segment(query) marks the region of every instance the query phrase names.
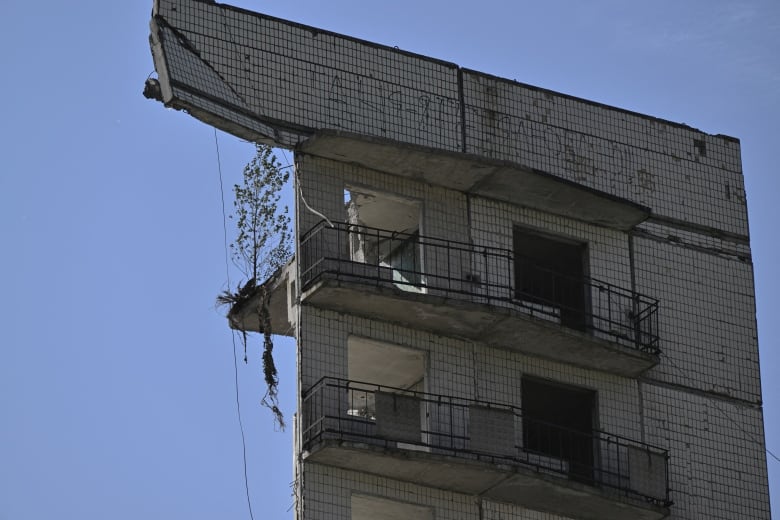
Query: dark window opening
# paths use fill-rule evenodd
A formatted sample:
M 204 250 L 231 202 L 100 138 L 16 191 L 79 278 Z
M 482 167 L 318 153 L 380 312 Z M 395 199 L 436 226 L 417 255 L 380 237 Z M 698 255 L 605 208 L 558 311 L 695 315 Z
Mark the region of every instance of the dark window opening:
M 571 478 L 593 483 L 595 461 L 593 432 L 595 419 L 596 395 L 594 391 L 532 378 L 523 377 L 522 382 L 523 436 L 523 444 L 526 451 L 556 458 L 568 464 L 568 471 Z
M 586 244 L 559 240 L 516 227 L 514 231 L 515 275 L 515 298 L 544 306 L 556 308 L 560 315 L 561 323 L 568 327 L 580 330 L 587 329 L 587 293 L 585 279 Z

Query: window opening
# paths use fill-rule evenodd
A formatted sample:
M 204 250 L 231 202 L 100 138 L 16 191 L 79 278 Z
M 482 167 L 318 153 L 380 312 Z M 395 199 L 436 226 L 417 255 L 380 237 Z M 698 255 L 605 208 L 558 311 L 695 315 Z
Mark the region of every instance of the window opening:
M 348 342 L 348 377 L 351 385 L 347 414 L 376 421 L 375 389 L 380 386 L 402 393 L 404 389 L 411 393 L 424 391 L 425 357 L 422 351 L 358 337 L 349 337 Z
M 587 250 L 586 244 L 554 238 L 517 227 L 514 228 L 515 277 L 515 297 L 520 300 L 546 308 L 547 312 L 553 312 L 559 317 L 562 325 L 579 330 L 586 330 L 588 323 L 588 291 L 585 283 Z
M 422 252 L 420 246 L 420 202 L 391 195 L 347 188 L 344 195 L 347 217 L 347 221 L 350 225 L 350 260 L 377 266 L 380 277 L 385 278 L 400 289 L 415 292 L 424 292 L 424 283 L 422 265 Z
M 521 384 L 523 419 L 523 446 L 526 451 L 559 459 L 567 466 L 571 478 L 593 483 L 595 460 L 595 442 L 593 434 L 596 415 L 596 391 L 527 377 L 523 377 Z

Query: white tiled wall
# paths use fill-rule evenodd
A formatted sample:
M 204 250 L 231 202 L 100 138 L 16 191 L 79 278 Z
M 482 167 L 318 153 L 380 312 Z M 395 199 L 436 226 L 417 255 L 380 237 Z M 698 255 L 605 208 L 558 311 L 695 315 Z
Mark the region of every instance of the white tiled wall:
M 472 342 L 439 336 L 383 322 L 309 307 L 303 318 L 301 343 L 303 388 L 308 389 L 322 377 L 347 378 L 347 340 L 352 335 L 417 349 L 425 353 L 428 364 L 425 385 L 426 392 L 466 399 L 521 406 L 521 379 L 525 374 L 593 389 L 598 392 L 599 426 L 605 431 L 637 440 L 641 438 L 639 394 L 635 380 L 530 357 Z
M 694 394 L 683 389 L 670 388 L 651 384 L 642 384 L 641 388 L 647 441 L 670 450 L 670 484 L 674 502 L 672 519 L 770 519 L 766 461 L 763 442 L 763 420 L 761 410 L 730 401 Z
M 324 375 L 346 377 L 346 337 L 357 334 L 425 350 L 430 357 L 429 391 L 518 404 L 520 375 L 527 373 L 598 389 L 601 427 L 671 449 L 672 519 L 769 518 L 759 385 L 753 279 L 739 141 L 729 137 L 707 135 L 695 129 L 475 72 L 447 63 L 210 2 L 183 0 L 159 0 L 156 4 L 166 56 L 174 84 L 174 94 L 200 118 L 230 130 L 232 124 L 274 138 L 279 145 L 292 146 L 318 129 L 333 129 L 518 163 L 649 207 L 653 217 L 630 234 L 460 193 L 336 162 L 298 156 L 300 189 L 310 206 L 334 220 L 344 221 L 343 188 L 362 186 L 422 201 L 423 235 L 511 249 L 512 226 L 521 225 L 588 242 L 590 276 L 658 298 L 662 361 L 638 382 L 492 349 L 486 345 L 439 337 L 383 323 L 301 307 L 301 380 L 305 388 Z M 553 516 L 498 504 L 477 504 L 473 498 L 309 464 L 304 475 L 305 519 L 349 519 L 349 495 L 353 491 L 434 506 L 437 519 L 464 518 L 553 520 Z M 299 231 L 305 232 L 321 219 L 298 204 Z
M 663 355 L 660 364 L 646 376 L 657 380 L 733 397 L 753 403 L 760 402 L 760 384 L 752 264 L 746 259 L 733 254 L 716 254 L 681 238 L 670 241 L 667 236 L 676 230 L 667 229 L 657 237 L 638 236 L 634 240 L 636 265 L 635 270 L 637 291 L 659 298 L 659 331 Z
M 279 146 L 294 147 L 284 132 L 293 130 L 301 141 L 319 129 L 333 129 L 455 152 L 461 151 L 522 164 L 650 207 L 655 215 L 687 222 L 747 237 L 747 214 L 738 140 L 722 136 L 711 136 L 692 128 L 461 68 L 457 65 L 215 3 L 184 0 L 159 0 L 157 13 L 184 38 L 168 36 L 171 59 L 169 72 L 179 85 L 186 85 L 203 98 L 187 100 L 205 111 L 247 127 L 244 117 L 249 112 L 276 129 Z M 228 113 L 208 100 L 215 98 L 238 110 Z
M 692 223 L 747 237 L 747 214 L 738 140 L 722 136 L 712 136 L 691 128 L 467 70 L 463 76 L 466 105 L 467 151 L 489 157 L 517 162 L 650 207 L 654 215 Z
M 520 383 L 523 373 L 597 390 L 600 429 L 671 450 L 672 518 L 687 519 L 752 517 L 767 518 L 768 511 L 760 409 L 751 408 L 760 396 L 753 301 L 752 268 L 747 241 L 728 235 L 713 236 L 695 227 L 686 229 L 658 221 L 648 221 L 631 234 L 504 203 L 475 197 L 347 164 L 305 156 L 300 159 L 300 185 L 308 204 L 331 218 L 344 220 L 343 188 L 364 186 L 422 201 L 423 234 L 511 250 L 513 226 L 518 225 L 588 243 L 590 276 L 630 289 L 660 300 L 661 363 L 639 381 L 521 355 L 474 342 L 438 336 L 383 322 L 303 307 L 301 375 L 304 389 L 323 376 L 346 377 L 346 342 L 350 334 L 424 350 L 429 364 L 425 391 L 479 400 L 521 405 Z M 344 480 L 328 484 L 326 496 L 338 486 L 394 493 L 394 483 L 372 484 L 380 478 L 318 467 L 315 471 L 344 476 Z M 482 518 L 522 519 L 555 517 L 509 505 L 482 503 Z M 435 518 L 474 517 L 473 502 L 451 498 Z M 424 505 L 434 504 L 427 496 L 441 492 L 398 483 Z M 303 209 L 300 216 L 304 229 L 321 218 Z M 702 397 L 701 392 L 713 392 L 734 398 L 725 400 Z M 308 483 L 309 489 L 320 491 L 319 484 Z

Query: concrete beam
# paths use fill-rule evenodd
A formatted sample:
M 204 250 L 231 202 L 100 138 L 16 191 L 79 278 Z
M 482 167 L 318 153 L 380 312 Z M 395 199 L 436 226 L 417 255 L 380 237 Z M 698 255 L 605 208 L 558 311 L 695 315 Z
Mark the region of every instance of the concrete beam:
M 423 451 L 389 448 L 345 441 L 326 440 L 317 444 L 311 451 L 304 454 L 305 461 L 374 474 L 384 477 L 465 494 L 482 496 L 496 501 L 520 505 L 527 508 L 585 520 L 659 520 L 670 515 L 669 509 L 622 496 L 618 493 L 570 480 L 563 475 L 550 474 L 525 467 L 469 459 Z
M 414 179 L 423 182 L 531 208 L 617 229 L 628 230 L 650 217 L 650 209 L 629 200 L 620 198 L 559 177 L 512 162 L 488 158 L 473 154 L 454 152 L 405 143 L 389 139 L 323 129 L 298 146 L 300 152 L 343 162 L 354 163 L 367 168 Z
M 397 323 L 410 328 L 425 330 L 444 336 L 459 337 L 533 356 L 541 357 L 568 364 L 635 378 L 657 364 L 658 357 L 590 334 L 565 327 L 557 323 L 502 306 L 475 303 L 460 299 L 437 295 L 412 293 L 387 285 L 366 284 L 334 279 L 325 277 L 306 290 L 302 296 L 302 303 L 344 313 Z

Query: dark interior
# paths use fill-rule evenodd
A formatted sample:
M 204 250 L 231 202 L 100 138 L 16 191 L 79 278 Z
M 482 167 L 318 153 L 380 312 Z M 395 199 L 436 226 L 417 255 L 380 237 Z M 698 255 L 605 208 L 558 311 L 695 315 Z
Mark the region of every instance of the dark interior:
M 559 308 L 561 321 L 564 326 L 585 331 L 587 323 L 587 313 L 585 281 L 585 261 L 586 244 L 559 240 L 516 227 L 514 231 L 515 275 L 515 294 L 516 298 L 534 303 Z
M 572 477 L 589 481 L 593 479 L 594 459 L 594 442 L 592 436 L 596 402 L 596 391 L 530 378 L 523 378 L 522 382 L 523 434 L 524 448 L 529 451 L 560 459 L 569 463 L 569 472 Z

